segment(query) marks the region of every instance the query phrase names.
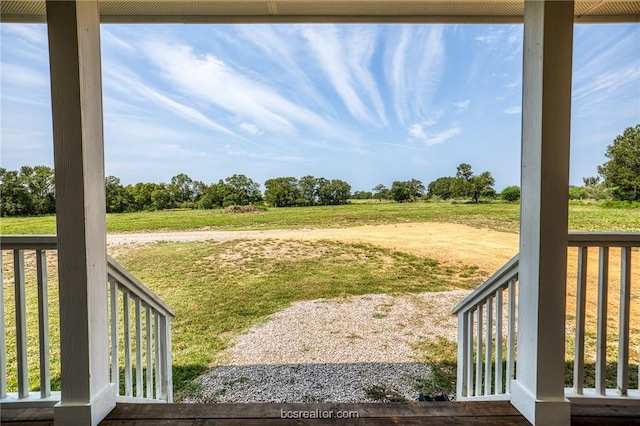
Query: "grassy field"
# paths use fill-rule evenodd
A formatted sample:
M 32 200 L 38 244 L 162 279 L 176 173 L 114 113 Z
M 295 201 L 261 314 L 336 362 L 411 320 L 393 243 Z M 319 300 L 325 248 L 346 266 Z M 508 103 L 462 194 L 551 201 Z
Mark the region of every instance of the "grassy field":
M 107 231 L 112 233 L 121 232 L 210 229 L 215 230 L 246 230 L 350 227 L 354 226 L 410 222 L 444 222 L 465 224 L 476 227 L 486 227 L 502 231 L 517 232 L 519 225 L 519 205 L 504 203 L 480 204 L 424 203 L 355 203 L 350 205 L 283 208 L 273 208 L 261 213 L 235 214 L 226 213 L 222 210 L 175 210 L 151 212 L 112 214 L 107 214 Z M 596 204 L 571 204 L 570 209 L 569 225 L 571 230 L 597 230 L 640 231 L 640 209 L 606 208 Z M 55 216 L 22 218 L 2 218 L 0 225 L 0 234 L 55 234 Z
M 160 243 L 120 252 L 116 259 L 178 312 L 173 325 L 174 385 L 177 399 L 195 392 L 193 379 L 210 366 L 237 335 L 296 301 L 373 293 L 393 293 L 434 291 L 476 287 L 482 280 L 475 265 L 444 266 L 431 259 L 371 245 L 321 241 L 265 240 L 260 241 L 235 240 L 226 242 Z M 361 203 L 343 206 L 277 209 L 257 214 L 228 214 L 221 211 L 177 211 L 108 215 L 108 232 L 121 232 L 199 229 L 203 228 L 226 230 L 255 229 L 346 227 L 362 225 L 433 221 L 457 223 L 517 233 L 519 206 L 511 204 L 387 203 Z M 570 227 L 577 230 L 640 231 L 640 209 L 614 209 L 591 205 L 571 205 L 570 210 Z M 429 355 L 428 362 L 437 362 L 438 368 L 432 382 L 425 383 L 424 392 L 434 392 L 449 385 L 454 371 L 455 351 L 450 342 L 428 342 L 418 350 Z M 49 284 L 53 384 L 59 386 L 59 345 L 55 256 L 49 256 Z M 2 233 L 40 234 L 55 232 L 55 217 L 2 218 Z M 10 256 L 4 255 L 4 284 L 7 330 L 14 330 L 13 291 Z M 37 348 L 37 328 L 34 278 L 31 272 L 28 279 L 28 323 L 30 347 Z M 15 333 L 9 332 L 7 336 L 9 390 L 15 390 Z M 31 384 L 37 383 L 37 349 L 29 353 Z
M 299 300 L 342 297 L 361 294 L 435 291 L 476 287 L 481 280 L 474 266 L 444 267 L 433 260 L 363 244 L 348 244 L 326 241 L 264 240 L 260 244 L 247 240 L 236 240 L 227 242 L 161 243 L 124 253 L 117 259 L 131 272 L 176 310 L 177 314 L 172 325 L 173 342 L 174 386 L 177 400 L 195 391 L 191 380 L 203 372 L 228 345 L 231 339 L 268 316 Z M 29 335 L 37 339 L 37 322 L 34 284 L 28 288 L 29 312 Z M 15 390 L 15 334 L 11 332 L 8 336 L 9 375 L 8 390 Z M 37 383 L 37 343 L 29 356 L 31 383 Z M 52 299 L 51 316 L 57 318 L 56 283 L 51 281 L 50 295 Z M 52 325 L 52 353 L 58 354 L 59 340 L 56 323 Z M 13 303 L 7 303 L 7 330 L 14 328 Z M 11 274 L 5 274 L 6 299 L 12 300 Z M 59 367 L 54 366 L 51 373 L 55 378 L 59 373 Z M 11 263 L 7 254 L 4 264 Z M 52 256 L 49 264 L 56 263 Z M 56 354 L 54 363 L 60 362 Z

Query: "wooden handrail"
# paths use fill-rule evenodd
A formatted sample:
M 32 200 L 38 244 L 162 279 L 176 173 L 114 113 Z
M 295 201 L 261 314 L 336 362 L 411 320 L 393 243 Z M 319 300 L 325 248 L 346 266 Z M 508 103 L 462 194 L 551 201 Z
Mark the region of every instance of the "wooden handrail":
M 156 294 L 143 284 L 114 259 L 110 256 L 107 256 L 108 272 L 109 277 L 114 279 L 117 283 L 126 288 L 129 292 L 148 304 L 157 311 L 164 315 L 175 317 L 175 311 L 170 307 L 159 297 Z
M 464 310 L 468 310 L 484 300 L 488 297 L 496 292 L 499 288 L 506 287 L 511 279 L 517 276 L 518 272 L 519 259 L 519 255 L 516 255 L 488 279 L 460 302 L 452 311 L 452 316 Z
M 0 235 L 0 250 L 44 250 L 57 249 L 57 235 Z
M 602 247 L 637 247 L 640 242 L 640 233 L 597 232 L 574 231 L 570 231 L 568 235 L 568 246 L 571 247 L 595 246 Z

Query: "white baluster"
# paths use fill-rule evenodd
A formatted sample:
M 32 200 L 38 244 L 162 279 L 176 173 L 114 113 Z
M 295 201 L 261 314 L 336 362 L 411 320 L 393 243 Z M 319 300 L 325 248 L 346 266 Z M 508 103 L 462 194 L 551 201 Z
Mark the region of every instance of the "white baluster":
M 466 356 L 467 353 L 465 345 L 468 341 L 467 335 L 468 333 L 466 316 L 467 318 L 468 312 L 461 312 L 457 314 L 458 324 L 458 340 L 457 357 L 458 355 L 457 364 L 457 387 L 456 391 L 458 396 L 469 396 L 463 394 L 466 386 L 466 371 L 468 367 Z
M 36 266 L 38 293 L 38 312 L 39 334 L 40 370 L 40 391 L 42 399 L 50 396 L 50 365 L 49 324 L 48 301 L 47 269 L 46 254 L 45 250 L 36 250 Z
M 492 360 L 493 330 L 493 300 L 492 296 L 488 296 L 486 303 L 487 307 L 486 322 L 485 357 L 485 361 L 484 372 L 485 376 L 484 391 L 485 395 L 490 395 L 492 386 Z
M 125 377 L 125 396 L 129 397 L 133 395 L 132 380 L 131 342 L 130 329 L 131 326 L 130 321 L 130 295 L 126 288 L 123 292 L 123 315 L 124 337 Z
M 597 320 L 597 342 L 596 365 L 596 392 L 602 395 L 606 395 L 606 373 L 607 359 L 606 355 L 607 351 L 607 324 L 608 290 L 608 276 L 609 254 L 609 247 L 600 247 L 599 266 L 598 295 Z
M 136 397 L 143 397 L 143 370 L 142 361 L 143 357 L 142 352 L 142 332 L 141 309 L 141 305 L 139 297 L 134 297 L 135 322 L 136 334 L 135 338 L 136 346 Z
M 482 385 L 483 361 L 483 332 L 483 305 L 478 303 L 477 310 L 476 351 L 476 369 L 475 396 L 479 396 L 482 395 Z
M 575 343 L 573 383 L 573 388 L 576 394 L 583 394 L 584 378 L 584 352 L 585 322 L 586 304 L 588 253 L 588 247 L 578 247 L 578 274 L 577 281 L 576 304 Z
M 26 308 L 25 282 L 24 253 L 22 250 L 14 250 L 14 272 L 15 294 L 15 309 L 16 331 L 17 361 L 18 385 L 18 390 L 19 398 L 26 398 L 29 394 L 29 386 L 27 348 L 27 331 Z
M 631 247 L 623 247 L 621 250 L 621 270 L 620 293 L 619 326 L 618 366 L 617 367 L 617 386 L 619 394 L 625 397 L 628 393 L 629 371 L 628 367 L 629 355 L 630 312 L 631 290 Z
M 508 319 L 507 342 L 507 360 L 506 393 L 510 393 L 511 380 L 515 378 L 515 330 L 516 320 L 515 316 L 516 304 L 516 279 L 509 280 L 508 291 Z
M 160 334 L 159 313 L 154 310 L 154 326 L 155 348 L 155 373 L 156 399 L 161 399 L 162 383 L 161 365 L 160 352 Z
M 473 310 L 471 310 L 466 313 L 467 327 L 467 340 L 465 346 L 467 363 L 465 368 L 467 377 L 466 382 L 466 386 L 467 390 L 466 395 L 468 397 L 474 396 L 474 373 L 473 350 L 474 338 L 473 333 L 473 329 L 474 319 Z
M 503 337 L 503 317 L 504 313 L 503 306 L 503 288 L 499 288 L 496 292 L 496 341 L 495 368 L 496 372 L 495 393 L 498 394 L 503 394 L 503 372 L 504 372 L 502 363 L 503 357 L 502 351 Z
M 145 303 L 146 335 L 146 397 L 152 399 L 153 397 L 153 379 L 152 356 L 152 331 L 151 314 L 150 307 Z
M 119 385 L 120 376 L 119 367 L 119 335 L 118 330 L 119 326 L 118 303 L 118 292 L 117 283 L 113 280 L 109 279 L 110 288 L 111 312 L 111 322 L 110 326 L 111 342 L 111 382 L 116 384 L 116 393 L 119 395 L 120 390 Z

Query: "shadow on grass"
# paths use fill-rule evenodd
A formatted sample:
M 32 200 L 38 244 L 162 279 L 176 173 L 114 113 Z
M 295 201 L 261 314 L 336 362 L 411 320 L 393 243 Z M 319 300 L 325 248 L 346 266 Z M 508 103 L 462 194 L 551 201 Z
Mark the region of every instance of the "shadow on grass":
M 173 366 L 174 402 L 182 402 L 185 398 L 196 394 L 201 390 L 201 386 L 195 379 L 202 375 L 206 371 L 207 367 L 204 365 L 197 365 L 185 365 Z
M 618 362 L 607 363 L 606 374 L 606 388 L 611 389 L 617 389 L 617 374 Z M 595 388 L 596 379 L 595 381 L 596 372 L 595 363 L 588 363 L 584 365 L 584 388 Z M 628 381 L 628 389 L 638 389 L 638 365 L 633 366 L 629 366 Z M 574 361 L 567 361 L 565 364 L 565 387 L 573 387 L 573 375 Z

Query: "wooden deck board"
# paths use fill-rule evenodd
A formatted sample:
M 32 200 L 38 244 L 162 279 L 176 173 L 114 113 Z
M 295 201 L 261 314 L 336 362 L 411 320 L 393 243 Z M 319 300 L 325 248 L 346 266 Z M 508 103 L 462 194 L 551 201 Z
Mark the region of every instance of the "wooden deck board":
M 249 426 L 262 425 L 303 424 L 316 426 L 343 424 L 372 426 L 395 425 L 529 425 L 528 421 L 521 416 L 509 402 L 503 401 L 485 402 L 431 402 L 425 403 L 411 402 L 407 403 L 339 404 L 324 403 L 320 404 L 120 404 L 101 422 L 101 426 L 122 426 L 127 425 L 150 426 L 174 425 L 178 426 L 195 425 Z M 595 406 L 572 404 L 572 425 L 640 425 L 640 405 L 634 406 L 599 405 Z M 52 425 L 53 408 L 32 408 L 4 409 L 0 408 L 0 420 L 3 425 L 24 425 L 31 426 Z M 324 412 L 355 411 L 360 417 L 346 420 L 332 419 L 281 419 L 281 410 L 290 411 Z
M 213 418 L 217 419 L 250 418 L 281 418 L 281 411 L 300 411 L 319 412 L 354 411 L 358 413 L 360 418 L 393 417 L 442 417 L 451 416 L 470 417 L 503 416 L 507 415 L 519 416 L 518 412 L 509 402 L 464 402 L 458 403 L 436 402 L 427 403 L 410 402 L 406 403 L 370 403 L 350 404 L 314 403 L 310 404 L 298 403 L 283 403 L 279 404 L 271 403 L 237 404 L 229 403 L 207 404 L 146 404 L 137 406 L 133 404 L 121 404 L 109 415 L 118 418 L 141 419 L 158 416 L 165 418 Z
M 377 426 L 397 424 L 406 425 L 440 424 L 446 425 L 484 424 L 507 425 L 526 425 L 530 424 L 508 403 L 501 402 L 461 403 L 433 403 L 345 404 L 332 404 L 328 403 L 312 404 L 180 404 L 137 406 L 121 404 L 102 422 L 102 426 L 112 426 L 129 424 L 188 425 L 196 423 L 200 425 L 271 425 L 292 423 L 322 426 L 340 424 Z M 332 413 L 341 412 L 356 412 L 359 417 L 341 421 L 335 418 L 285 419 L 281 418 L 282 409 L 286 412 Z

